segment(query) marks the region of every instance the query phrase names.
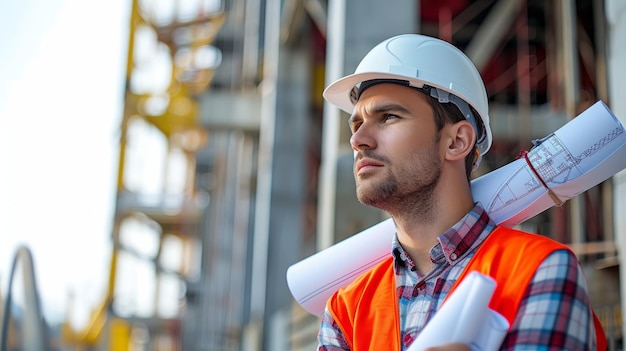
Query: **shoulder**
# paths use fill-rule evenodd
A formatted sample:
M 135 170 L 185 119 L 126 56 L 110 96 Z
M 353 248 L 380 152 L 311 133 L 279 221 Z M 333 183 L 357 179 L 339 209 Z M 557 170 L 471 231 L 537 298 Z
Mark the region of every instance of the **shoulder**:
M 378 264 L 360 275 L 350 284 L 345 287 L 339 289 L 327 302 L 327 307 L 333 315 L 334 319 L 352 318 L 360 306 L 370 304 L 384 296 L 395 295 L 395 275 L 393 267 L 393 257 L 388 257 Z
M 556 258 L 563 256 L 572 261 L 574 268 L 576 267 L 576 258 L 568 247 L 549 238 L 541 235 L 524 232 L 504 227 L 497 227 L 486 239 L 466 267 L 467 272 L 475 270 L 492 277 L 498 281 L 498 291 L 505 296 L 514 296 L 517 301 L 525 288 L 539 273 L 539 267 L 552 266 L 552 255 Z
M 390 256 L 372 268 L 362 274 L 349 285 L 340 289 L 331 296 L 327 303 L 326 311 L 328 315 L 327 320 L 333 320 L 337 329 L 341 330 L 342 334 L 349 343 L 353 340 L 355 325 L 358 321 L 357 311 L 364 306 L 370 315 L 385 309 L 387 313 L 396 301 L 388 296 L 395 296 L 395 274 L 393 268 L 393 257 Z M 381 302 L 381 299 L 384 303 L 375 303 L 375 301 Z
M 390 256 L 368 270 L 361 274 L 353 281 L 348 285 L 339 289 L 332 297 L 334 299 L 340 299 L 348 296 L 353 297 L 356 295 L 361 295 L 366 291 L 379 288 L 383 280 L 388 278 L 390 279 L 394 277 L 393 264 L 393 257 Z
M 546 253 L 549 253 L 556 250 L 564 250 L 571 251 L 567 246 L 543 235 L 526 232 L 510 228 L 498 226 L 492 232 L 487 239 L 485 243 L 500 250 L 515 251 L 529 251 L 534 252 L 538 251 Z
M 555 250 L 542 261 L 525 290 L 525 294 L 520 302 L 518 312 L 502 347 L 509 349 L 526 347 L 536 349 L 556 348 L 566 350 L 591 350 L 594 337 L 593 315 L 590 308 L 590 302 L 583 272 L 575 256 L 568 250 Z
M 552 252 L 541 262 L 533 279 L 534 282 L 558 280 L 573 282 L 577 282 L 577 284 L 585 285 L 586 281 L 583 270 L 576 256 L 569 250 L 556 250 Z

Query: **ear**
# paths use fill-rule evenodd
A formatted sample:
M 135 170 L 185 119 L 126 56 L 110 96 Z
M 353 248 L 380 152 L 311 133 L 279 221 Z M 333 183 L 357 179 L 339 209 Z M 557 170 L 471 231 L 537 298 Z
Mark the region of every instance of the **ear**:
M 448 124 L 443 128 L 447 131 L 445 132 L 447 144 L 446 142 L 445 158 L 448 160 L 464 160 L 467 155 L 472 152 L 476 137 L 475 131 L 471 124 L 467 121 L 462 121 L 452 124 Z

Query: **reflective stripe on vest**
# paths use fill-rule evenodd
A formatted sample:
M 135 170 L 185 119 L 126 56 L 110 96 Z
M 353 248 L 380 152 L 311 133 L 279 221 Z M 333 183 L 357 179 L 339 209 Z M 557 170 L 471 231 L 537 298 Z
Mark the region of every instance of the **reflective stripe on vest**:
M 353 351 L 368 350 L 401 350 L 399 311 L 392 257 L 391 256 L 361 276 L 346 288 L 342 288 L 329 299 L 328 308 Z M 567 246 L 540 235 L 530 234 L 499 226 L 488 237 L 478 250 L 448 294 L 448 297 L 466 274 L 474 270 L 493 277 L 498 283 L 490 303 L 490 307 L 504 316 L 512 325 L 527 287 L 540 264 L 548 255 L 556 250 L 570 250 Z M 606 350 L 607 344 L 603 330 L 594 312 L 594 321 L 598 350 Z

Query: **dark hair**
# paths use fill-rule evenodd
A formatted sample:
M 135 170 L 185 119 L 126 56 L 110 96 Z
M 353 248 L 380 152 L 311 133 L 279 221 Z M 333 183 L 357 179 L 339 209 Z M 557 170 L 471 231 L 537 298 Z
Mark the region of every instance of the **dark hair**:
M 445 125 L 449 123 L 454 124 L 461 121 L 466 120 L 466 119 L 456 105 L 452 103 L 440 103 L 437 98 L 431 97 L 427 89 L 418 89 L 427 96 L 427 100 L 433 111 L 436 125 L 438 131 L 441 131 Z M 472 151 L 465 157 L 465 167 L 467 180 L 470 181 L 471 174 L 476 156 L 477 148 L 476 143 L 474 143 Z M 474 109 L 469 106 L 474 116 L 479 116 Z

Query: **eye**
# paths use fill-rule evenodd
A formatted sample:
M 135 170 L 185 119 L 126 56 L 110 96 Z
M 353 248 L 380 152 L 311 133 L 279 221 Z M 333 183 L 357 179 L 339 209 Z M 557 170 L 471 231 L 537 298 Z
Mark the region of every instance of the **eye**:
M 383 114 L 382 117 L 383 122 L 385 122 L 389 120 L 397 119 L 398 117 L 397 115 L 391 114 Z
M 362 123 L 361 121 L 354 121 L 349 124 L 349 128 L 352 134 L 353 134 L 358 130 Z

